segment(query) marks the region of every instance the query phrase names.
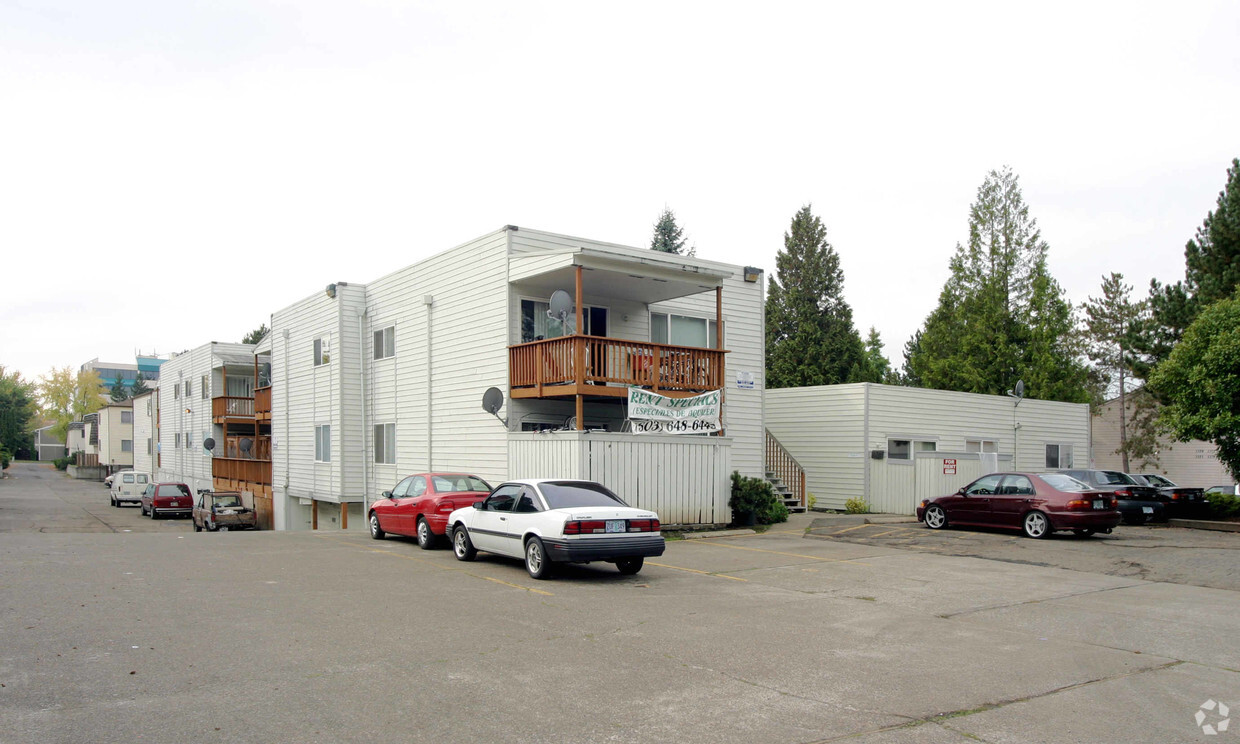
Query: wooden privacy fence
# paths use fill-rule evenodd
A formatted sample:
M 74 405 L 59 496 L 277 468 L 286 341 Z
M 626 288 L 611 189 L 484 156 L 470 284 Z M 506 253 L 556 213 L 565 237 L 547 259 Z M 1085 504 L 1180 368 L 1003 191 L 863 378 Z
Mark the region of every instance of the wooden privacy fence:
M 508 478 L 569 478 L 593 480 L 604 484 L 632 506 L 657 511 L 662 522 L 669 525 L 723 524 L 731 521 L 730 507 L 731 440 L 726 438 L 666 435 L 642 435 L 596 432 L 555 431 L 539 433 L 510 434 L 508 446 Z
M 89 467 L 98 466 L 99 464 L 98 454 L 89 454 L 79 451 L 74 454 L 75 460 L 74 464 L 79 467 Z

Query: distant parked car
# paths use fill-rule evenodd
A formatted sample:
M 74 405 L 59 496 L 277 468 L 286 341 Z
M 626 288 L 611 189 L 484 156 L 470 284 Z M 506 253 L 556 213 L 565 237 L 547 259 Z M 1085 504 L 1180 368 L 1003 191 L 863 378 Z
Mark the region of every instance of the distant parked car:
M 191 513 L 194 531 L 224 531 L 257 528 L 257 519 L 255 510 L 246 506 L 240 493 L 233 491 L 214 492 L 207 490 L 200 491 L 198 501 Z
M 151 477 L 147 472 L 123 471 L 108 477 L 114 478 L 110 492 L 110 502 L 113 507 L 117 507 L 124 503 L 139 503 L 143 492 L 150 483 Z
M 1207 497 L 1212 494 L 1225 495 L 1240 497 L 1240 485 L 1217 485 L 1207 488 L 1204 493 Z
M 1121 520 L 1116 501 L 1110 493 L 1094 489 L 1082 482 L 1061 473 L 994 473 L 986 475 L 959 489 L 955 494 L 923 500 L 916 510 L 917 518 L 931 529 L 942 529 L 951 525 L 971 525 L 1018 529 L 1030 538 L 1047 538 L 1055 531 L 1070 530 L 1084 538 L 1100 532 L 1109 533 Z
M 458 560 L 471 561 L 479 550 L 524 559 L 528 573 L 535 579 L 548 578 L 555 563 L 603 561 L 615 563 L 622 574 L 635 575 L 643 566 L 644 558 L 663 555 L 665 545 L 657 513 L 630 507 L 621 498 L 602 485 L 591 480 L 514 480 L 497 486 L 485 500 L 449 514 L 454 553 Z
M 176 515 L 189 516 L 193 508 L 193 498 L 189 487 L 183 483 L 169 483 L 148 484 L 141 497 L 140 502 L 143 516 L 148 514 L 153 519 L 157 519 L 159 515 Z
M 1157 490 L 1159 499 L 1163 504 L 1168 518 L 1186 517 L 1186 518 L 1203 516 L 1208 507 L 1208 501 L 1204 495 L 1204 489 L 1179 486 L 1164 476 L 1157 474 L 1129 474 L 1138 484 L 1151 486 Z
M 375 539 L 383 539 L 386 533 L 416 537 L 420 547 L 429 551 L 446 533 L 449 514 L 459 508 L 466 507 L 485 498 L 491 492 L 491 486 L 478 476 L 462 473 L 420 473 L 403 478 L 391 491 L 384 491 L 380 499 L 371 504 L 368 516 L 370 534 Z
M 123 469 L 125 470 L 120 470 L 105 477 L 103 483 L 107 488 L 111 489 L 115 481 L 115 478 L 121 473 L 126 472 L 130 472 L 132 469 Z
M 1138 484 L 1133 478 L 1122 472 L 1107 470 L 1087 470 L 1069 469 L 1061 472 L 1086 483 L 1093 488 L 1107 491 L 1115 495 L 1118 501 L 1118 508 L 1126 524 L 1143 524 L 1149 521 L 1166 521 L 1168 517 L 1166 509 L 1159 497 L 1157 489 L 1151 486 Z

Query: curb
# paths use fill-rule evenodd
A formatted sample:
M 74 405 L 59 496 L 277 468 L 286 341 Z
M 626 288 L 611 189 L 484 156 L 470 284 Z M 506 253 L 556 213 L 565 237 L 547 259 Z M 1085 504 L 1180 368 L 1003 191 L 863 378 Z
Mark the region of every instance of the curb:
M 721 537 L 727 537 L 743 535 L 752 535 L 757 534 L 755 530 L 749 529 L 736 529 L 732 530 L 727 530 L 703 532 L 686 532 L 681 534 L 682 539 L 697 539 Z
M 1231 532 L 1240 532 L 1240 522 L 1226 522 L 1203 520 L 1179 519 L 1169 519 L 1169 526 L 1176 527 L 1205 530 Z

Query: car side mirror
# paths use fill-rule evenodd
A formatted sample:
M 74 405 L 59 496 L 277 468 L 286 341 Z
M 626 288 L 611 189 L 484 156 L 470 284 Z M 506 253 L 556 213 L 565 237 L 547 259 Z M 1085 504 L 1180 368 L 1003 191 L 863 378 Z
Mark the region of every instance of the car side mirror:
M 381 495 L 383 498 L 387 498 L 388 499 L 392 498 L 392 492 L 390 491 L 383 491 Z
M 960 496 L 965 496 L 969 495 L 966 492 L 967 486 L 963 486 L 958 489 L 957 494 L 962 495 Z
M 473 508 L 477 510 L 481 510 L 485 507 L 483 506 L 484 502 L 480 501 L 477 501 L 472 504 Z

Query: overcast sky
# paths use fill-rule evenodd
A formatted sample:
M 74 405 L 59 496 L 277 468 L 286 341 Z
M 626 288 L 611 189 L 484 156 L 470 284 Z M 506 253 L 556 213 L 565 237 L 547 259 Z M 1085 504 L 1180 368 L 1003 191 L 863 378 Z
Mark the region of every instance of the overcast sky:
M 842 259 L 846 296 L 861 334 L 876 326 L 898 367 L 903 345 L 936 304 L 956 244 L 967 240 L 967 213 L 988 171 L 1010 165 L 1050 248 L 1050 267 L 1075 304 L 1097 294 L 1103 273 L 1121 271 L 1142 297 L 1152 276 L 1169 283 L 1183 277 L 1183 246 L 1215 204 L 1231 159 L 1240 155 L 1240 3 L 673 3 L 126 1 L 0 0 L 0 363 L 31 378 L 92 359 L 131 363 L 135 352 L 177 352 L 211 341 L 237 341 L 276 311 L 334 281 L 365 282 L 508 224 L 647 248 L 659 211 L 671 206 L 701 258 L 773 269 L 793 213 L 810 202 Z

